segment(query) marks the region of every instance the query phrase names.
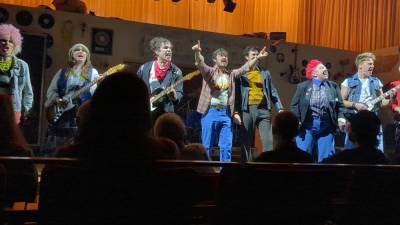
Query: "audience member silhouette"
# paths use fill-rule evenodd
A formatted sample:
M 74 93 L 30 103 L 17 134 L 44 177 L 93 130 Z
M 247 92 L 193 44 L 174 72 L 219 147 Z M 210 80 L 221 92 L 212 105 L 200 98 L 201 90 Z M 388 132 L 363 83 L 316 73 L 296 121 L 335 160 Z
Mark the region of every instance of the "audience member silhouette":
M 255 160 L 257 162 L 268 162 L 291 163 L 313 163 L 312 156 L 308 153 L 299 149 L 296 145 L 294 138 L 298 135 L 299 131 L 299 122 L 296 116 L 290 111 L 281 111 L 276 116 L 273 121 L 272 128 L 274 139 L 274 147 L 273 151 L 269 151 L 261 153 Z
M 183 121 L 177 114 L 173 113 L 165 113 L 160 116 L 156 119 L 154 126 L 154 135 L 157 137 L 162 137 L 170 139 L 176 143 L 179 149 L 180 153 L 180 159 L 185 160 L 195 160 L 210 161 L 207 151 L 202 144 L 198 143 L 192 143 L 186 144 L 186 138 L 187 132 L 186 127 Z M 198 172 L 203 172 L 207 173 L 216 171 L 211 168 L 207 167 L 202 167 L 200 168 L 193 168 Z
M 195 151 L 200 153 L 204 152 L 207 156 L 206 158 L 201 154 L 193 154 L 199 156 L 196 158 L 192 158 L 192 160 L 209 160 L 208 154 L 207 154 L 206 150 L 203 145 L 199 144 L 193 143 L 186 144 L 186 140 L 187 132 L 186 127 L 183 121 L 177 114 L 173 113 L 165 113 L 159 117 L 156 121 L 154 127 L 154 133 L 156 137 L 164 137 L 170 139 L 176 143 L 180 151 L 181 155 L 184 159 L 193 157 L 194 156 L 188 156 L 191 154 L 190 151 Z
M 381 122 L 376 113 L 365 110 L 362 110 L 350 118 L 349 137 L 352 142 L 356 144 L 356 148 L 352 149 L 347 149 L 333 156 L 328 158 L 323 161 L 325 163 L 335 163 L 358 164 L 388 164 L 389 161 L 381 151 L 377 149 L 379 142 L 377 136 L 380 132 Z
M 164 174 L 154 161 L 158 159 L 171 159 L 166 153 L 174 152 L 177 147 L 174 141 L 150 137 L 151 124 L 149 102 L 149 92 L 143 81 L 130 72 L 119 72 L 106 78 L 100 83 L 93 96 L 90 105 L 89 116 L 80 131 L 77 141 L 77 155 L 82 161 L 82 167 L 87 169 L 76 175 L 86 177 L 81 180 L 88 184 L 77 193 L 68 195 L 80 199 L 75 201 L 82 204 L 75 206 L 72 213 L 77 213 L 83 216 L 77 221 L 68 220 L 68 224 L 130 224 L 134 221 L 147 221 L 146 224 L 154 224 L 168 221 L 167 217 L 172 220 L 174 219 L 170 204 L 181 190 L 177 188 L 173 189 L 176 185 L 166 180 L 167 176 L 159 175 Z M 59 213 L 59 209 L 41 215 L 45 223 L 50 214 Z M 41 207 L 48 209 L 57 208 L 46 205 Z M 46 203 L 55 204 L 55 201 L 46 200 Z M 65 224 L 58 216 L 58 222 Z M 67 203 L 57 202 L 62 206 Z M 62 216 L 68 219 L 68 214 Z
M 17 156 L 28 157 L 33 156 L 33 153 L 29 147 L 19 127 L 15 122 L 15 115 L 12 106 L 11 97 L 6 94 L 0 94 L 0 156 Z M 37 181 L 37 172 L 35 168 L 32 164 L 12 162 L 13 163 L 3 163 L 6 170 L 7 178 L 6 193 L 6 206 L 12 206 L 13 203 L 17 201 L 33 201 L 36 193 Z

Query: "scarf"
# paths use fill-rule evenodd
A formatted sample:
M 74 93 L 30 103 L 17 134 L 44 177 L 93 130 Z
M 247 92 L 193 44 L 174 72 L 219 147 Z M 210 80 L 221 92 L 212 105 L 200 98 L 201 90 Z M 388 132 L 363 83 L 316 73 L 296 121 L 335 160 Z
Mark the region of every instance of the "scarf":
M 158 61 L 154 61 L 154 66 L 155 76 L 157 79 L 158 80 L 163 80 L 165 77 L 167 72 L 171 65 L 171 63 L 165 64 L 164 68 L 160 68 L 157 62 Z

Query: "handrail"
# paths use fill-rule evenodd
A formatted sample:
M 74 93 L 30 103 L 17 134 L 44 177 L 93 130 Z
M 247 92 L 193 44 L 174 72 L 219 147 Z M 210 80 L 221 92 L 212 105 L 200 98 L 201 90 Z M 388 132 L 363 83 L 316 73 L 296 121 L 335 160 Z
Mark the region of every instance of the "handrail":
M 72 158 L 52 157 L 28 157 L 10 156 L 0 156 L 0 162 L 20 162 L 25 163 L 44 164 L 75 164 L 80 163 L 80 160 L 76 158 Z
M 154 163 L 161 166 L 171 167 L 176 166 L 180 167 L 189 166 L 212 167 L 236 167 L 255 168 L 278 169 L 282 168 L 293 169 L 331 169 L 335 168 L 340 169 L 366 169 L 370 168 L 379 169 L 389 169 L 400 170 L 400 165 L 391 165 L 369 164 L 326 164 L 304 163 L 282 163 L 260 162 L 248 162 L 246 163 L 230 162 L 210 161 L 192 160 L 158 160 Z M 81 161 L 81 160 L 77 158 L 57 157 L 30 157 L 8 156 L 0 156 L 0 162 L 14 162 L 23 163 L 46 164 L 78 165 Z

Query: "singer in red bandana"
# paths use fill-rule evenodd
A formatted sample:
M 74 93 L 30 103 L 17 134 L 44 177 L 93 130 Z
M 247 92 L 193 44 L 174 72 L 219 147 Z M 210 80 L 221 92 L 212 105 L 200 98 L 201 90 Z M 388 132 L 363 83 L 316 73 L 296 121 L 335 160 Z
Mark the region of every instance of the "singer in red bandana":
M 174 112 L 175 105 L 179 102 L 183 95 L 183 85 L 181 83 L 173 88 L 170 87 L 179 80 L 183 78 L 181 70 L 176 65 L 172 63 L 172 54 L 173 46 L 170 40 L 162 37 L 154 37 L 150 42 L 150 48 L 154 53 L 155 59 L 140 66 L 137 74 L 146 84 L 150 93 L 151 99 L 150 98 L 153 121 L 155 121 L 159 115 L 165 112 Z M 163 97 L 158 100 L 153 102 L 155 96 L 164 90 L 168 90 Z

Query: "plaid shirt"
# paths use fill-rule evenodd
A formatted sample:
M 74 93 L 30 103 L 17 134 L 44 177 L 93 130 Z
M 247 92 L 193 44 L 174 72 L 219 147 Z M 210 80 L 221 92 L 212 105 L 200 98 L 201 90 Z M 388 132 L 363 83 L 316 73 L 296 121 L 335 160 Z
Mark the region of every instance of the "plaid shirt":
M 312 92 L 310 100 L 310 107 L 313 116 L 323 116 L 328 113 L 329 109 L 328 110 L 329 105 L 329 101 L 327 95 L 327 89 L 324 84 L 324 81 L 319 84 L 313 80 L 313 85 Z
M 228 90 L 228 101 L 227 105 L 229 105 L 231 114 L 234 112 L 235 92 L 235 79 L 247 73 L 250 69 L 248 63 L 246 63 L 238 69 L 233 70 L 228 74 L 228 71 L 223 71 L 218 70 L 217 66 L 211 67 L 205 64 L 202 60 L 197 66 L 202 75 L 203 78 L 201 94 L 199 100 L 197 108 L 197 112 L 204 114 L 206 113 L 209 107 L 211 99 L 211 94 L 214 89 L 214 82 L 216 77 L 222 74 L 227 74 L 229 77 L 230 83 Z

